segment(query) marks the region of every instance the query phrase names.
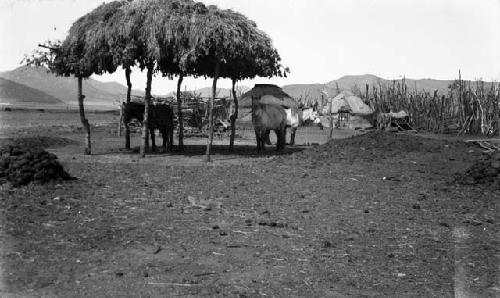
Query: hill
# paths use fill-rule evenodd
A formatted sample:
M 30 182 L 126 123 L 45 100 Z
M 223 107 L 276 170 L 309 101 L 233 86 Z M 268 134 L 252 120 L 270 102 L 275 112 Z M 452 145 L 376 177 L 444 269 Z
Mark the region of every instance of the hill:
M 340 91 L 345 90 L 351 91 L 357 87 L 362 94 L 364 94 L 367 83 L 369 86 L 369 92 L 372 92 L 372 86 L 388 86 L 392 84 L 394 80 L 387 80 L 371 74 L 366 74 L 364 75 L 347 75 L 335 80 L 330 81 L 324 84 L 294 84 L 282 86 L 282 89 L 291 96 L 306 104 L 311 104 L 317 101 L 320 103 L 322 96 L 324 97 L 322 91 L 326 91 L 329 97 L 334 96 Z M 424 90 L 430 92 L 437 90 L 439 94 L 446 94 L 448 91 L 448 86 L 454 82 L 450 80 L 418 79 L 420 80 L 410 79 L 406 79 L 406 84 L 409 90 L 417 90 L 420 92 Z
M 0 78 L 0 103 L 14 105 L 64 105 L 64 102 L 63 102 L 57 98 L 37 89 L 2 78 Z
M 285 85 L 281 87 L 287 94 L 305 104 L 310 103 L 311 104 L 317 100 L 321 99 L 322 97 L 327 98 L 321 91 L 327 91 L 329 95 L 335 95 L 336 93 L 329 87 L 324 84 L 293 84 L 289 85 Z
M 330 81 L 326 85 L 331 88 L 336 90 L 337 86 L 341 89 L 351 90 L 355 85 L 364 93 L 366 84 L 369 84 L 370 92 L 372 87 L 380 85 L 385 86 L 392 84 L 393 81 L 381 78 L 377 76 L 369 74 L 363 75 L 347 75 L 340 78 L 336 80 Z M 406 78 L 406 84 L 409 90 L 415 90 L 420 91 L 424 90 L 430 92 L 437 90 L 440 94 L 444 94 L 448 92 L 448 86 L 454 81 L 450 80 L 419 79 L 410 79 Z
M 223 98 L 221 97 L 232 98 L 232 90 L 229 88 L 217 88 L 216 91 L 216 97 Z M 197 89 L 194 91 L 201 96 L 203 98 L 211 98 L 212 96 L 212 87 L 207 87 L 203 88 Z M 251 88 L 245 86 L 241 86 L 237 88 L 236 89 L 237 96 L 241 96 L 244 93 L 251 89 Z
M 69 105 L 76 105 L 77 83 L 76 78 L 72 77 L 58 77 L 51 73 L 45 67 L 31 67 L 23 66 L 10 71 L 0 73 L 0 77 L 7 80 L 39 90 Z M 116 100 L 121 100 L 126 94 L 127 90 L 125 86 L 115 82 L 103 82 L 90 78 L 85 80 L 83 85 L 86 104 L 92 106 L 106 106 L 110 107 L 114 106 Z M 142 95 L 143 93 L 139 91 L 133 90 L 132 94 L 137 95 Z

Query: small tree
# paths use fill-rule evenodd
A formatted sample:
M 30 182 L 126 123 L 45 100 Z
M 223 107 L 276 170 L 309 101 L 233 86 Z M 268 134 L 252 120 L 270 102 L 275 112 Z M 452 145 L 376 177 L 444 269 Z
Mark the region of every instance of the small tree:
M 85 154 L 91 154 L 91 135 L 89 123 L 85 116 L 83 88 L 82 82 L 84 78 L 88 78 L 93 74 L 102 74 L 106 72 L 111 73 L 115 71 L 118 65 L 114 59 L 113 51 L 108 43 L 104 42 L 101 37 L 107 20 L 117 12 L 124 5 L 129 2 L 123 1 L 117 1 L 106 4 L 103 4 L 73 23 L 66 38 L 63 42 L 47 42 L 41 46 L 44 50 L 36 50 L 32 56 L 25 59 L 26 64 L 39 66 L 43 65 L 49 68 L 49 70 L 57 75 L 64 76 L 73 76 L 77 78 L 79 112 L 82 125 L 86 133 L 86 147 L 84 151 Z
M 212 93 L 209 110 L 209 137 L 207 141 L 206 161 L 210 161 L 210 152 L 213 140 L 213 108 L 216 95 L 217 81 L 219 77 L 232 79 L 232 90 L 235 106 L 235 111 L 231 118 L 231 139 L 230 143 L 231 149 L 234 142 L 235 123 L 238 113 L 238 103 L 235 90 L 235 85 L 238 80 L 260 76 L 267 76 L 284 75 L 289 71 L 280 65 L 280 58 L 277 52 L 273 47 L 271 39 L 263 32 L 258 29 L 255 23 L 251 21 L 244 16 L 231 10 L 221 10 L 214 6 L 209 6 L 205 9 L 203 5 L 198 3 L 186 23 L 189 48 L 191 49 L 185 56 L 185 64 L 181 66 L 191 70 L 189 71 L 196 76 L 208 76 L 213 78 Z

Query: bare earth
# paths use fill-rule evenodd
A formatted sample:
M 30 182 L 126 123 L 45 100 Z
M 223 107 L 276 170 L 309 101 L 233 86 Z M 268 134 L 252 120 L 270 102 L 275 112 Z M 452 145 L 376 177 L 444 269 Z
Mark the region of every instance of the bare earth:
M 109 114 L 89 114 L 90 122 L 99 126 L 93 128 L 94 155 L 84 157 L 77 113 L 0 112 L 0 145 L 10 142 L 12 137 L 32 137 L 29 142 L 39 143 L 58 156 L 65 169 L 79 180 L 13 188 L 7 184 L 0 185 L 0 297 L 159 297 L 182 296 L 373 297 L 498 297 L 500 293 L 500 190 L 494 185 L 463 186 L 455 182 L 454 173 L 464 173 L 481 155 L 480 149 L 450 138 L 372 132 L 351 138 L 360 131 L 336 130 L 334 140 L 326 145 L 327 132 L 309 126 L 298 131 L 297 145 L 277 155 L 274 148 L 261 155 L 256 154 L 252 130 L 240 130 L 235 152 L 227 152 L 228 139 L 216 139 L 214 162 L 207 164 L 202 161 L 206 138 L 187 138 L 187 152 L 149 154 L 145 159 L 138 158 L 139 135 L 133 135 L 133 151 L 123 151 L 124 140 L 116 135 L 116 116 Z

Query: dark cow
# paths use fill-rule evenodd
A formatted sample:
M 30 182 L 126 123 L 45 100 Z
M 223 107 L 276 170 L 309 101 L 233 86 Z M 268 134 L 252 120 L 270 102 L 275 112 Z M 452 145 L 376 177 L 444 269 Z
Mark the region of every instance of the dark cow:
M 173 131 L 174 127 L 173 118 L 173 110 L 168 104 L 151 104 L 149 108 L 148 123 L 149 121 L 149 131 L 152 143 L 152 151 L 156 150 L 154 130 L 158 129 L 162 135 L 163 141 L 162 147 L 167 150 L 167 142 L 168 144 L 168 150 L 171 151 L 173 147 Z M 144 113 L 145 103 L 131 102 L 129 105 L 123 102 L 122 106 L 124 118 L 124 122 L 129 123 L 132 119 L 136 119 L 142 124 L 144 117 Z
M 265 144 L 268 138 L 269 132 L 270 130 L 274 130 L 277 136 L 277 150 L 284 148 L 285 140 L 286 116 L 286 112 L 281 106 L 264 104 L 253 102 L 252 109 L 252 122 L 255 130 L 257 145 L 257 151 L 265 150 Z

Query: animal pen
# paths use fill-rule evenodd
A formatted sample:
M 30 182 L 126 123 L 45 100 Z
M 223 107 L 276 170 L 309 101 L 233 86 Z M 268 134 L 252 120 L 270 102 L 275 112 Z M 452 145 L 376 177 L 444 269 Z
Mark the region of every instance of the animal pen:
M 209 103 L 208 105 L 209 98 L 203 98 L 198 96 L 194 96 L 190 93 L 183 98 L 182 110 L 183 120 L 183 129 L 185 134 L 193 134 L 206 133 L 208 129 Z M 215 123 L 226 123 L 228 118 L 230 102 L 225 98 L 216 98 L 213 110 Z M 172 109 L 175 109 L 177 103 L 175 97 L 152 97 L 151 103 L 152 105 L 165 104 L 169 105 Z M 121 136 L 122 132 L 122 128 L 125 112 L 122 104 L 120 107 L 120 117 L 118 123 L 118 135 Z M 131 102 L 143 103 L 144 98 L 140 96 L 131 96 Z M 178 115 L 174 112 L 174 128 L 178 128 Z M 217 124 L 214 129 L 218 129 Z

